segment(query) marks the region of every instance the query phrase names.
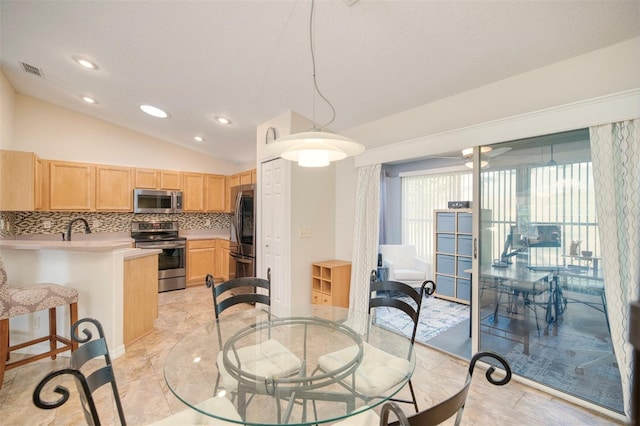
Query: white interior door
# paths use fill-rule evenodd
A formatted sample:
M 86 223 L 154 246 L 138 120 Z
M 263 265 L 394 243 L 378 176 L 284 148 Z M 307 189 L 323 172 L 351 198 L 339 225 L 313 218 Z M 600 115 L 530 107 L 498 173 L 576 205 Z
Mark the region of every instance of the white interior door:
M 267 271 L 270 267 L 271 273 L 271 290 L 272 306 L 286 306 L 290 305 L 289 271 L 287 267 L 286 257 L 287 249 L 286 243 L 287 239 L 287 230 L 286 226 L 288 214 L 286 199 L 287 190 L 286 177 L 286 162 L 282 159 L 278 159 L 263 163 L 261 167 L 262 239 L 261 244 L 263 276 L 266 277 Z

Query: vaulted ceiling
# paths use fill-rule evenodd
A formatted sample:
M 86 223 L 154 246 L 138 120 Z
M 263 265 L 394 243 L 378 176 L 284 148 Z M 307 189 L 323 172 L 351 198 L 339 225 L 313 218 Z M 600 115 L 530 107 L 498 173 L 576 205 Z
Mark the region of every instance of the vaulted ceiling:
M 313 92 L 309 36 L 310 0 L 110 1 L 4 1 L 0 2 L 0 64 L 15 91 L 237 164 L 255 161 L 256 126 L 290 109 L 323 124 L 332 118 L 328 106 Z M 640 35 L 640 1 L 431 1 L 357 0 L 317 0 L 315 7 L 315 47 L 318 85 L 335 107 L 337 115 L 329 130 L 340 131 L 489 83 L 599 49 Z M 169 119 L 151 118 L 137 108 L 145 102 L 163 108 L 171 114 Z M 92 61 L 100 67 L 92 72 L 81 67 L 72 59 L 79 55 Z M 39 68 L 41 77 L 25 72 L 21 62 Z M 224 127 L 213 120 L 217 116 L 227 116 L 233 123 Z M 93 97 L 98 103 L 90 106 L 80 99 L 81 94 Z M 206 139 L 202 143 L 193 140 L 196 134 Z

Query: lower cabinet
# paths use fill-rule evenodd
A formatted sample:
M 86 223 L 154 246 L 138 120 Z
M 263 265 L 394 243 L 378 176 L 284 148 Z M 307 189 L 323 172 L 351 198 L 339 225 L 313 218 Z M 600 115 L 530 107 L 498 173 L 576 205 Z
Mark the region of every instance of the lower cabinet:
M 206 274 L 212 274 L 217 281 L 225 281 L 229 279 L 229 257 L 230 249 L 229 240 L 225 239 L 209 239 L 205 240 L 195 240 L 187 241 L 186 265 L 186 278 L 187 286 L 205 284 Z
M 329 305 L 349 308 L 349 299 L 351 268 L 351 263 L 346 261 L 334 260 L 318 262 L 312 264 L 312 298 L 311 303 L 316 304 Z
M 206 274 L 215 274 L 216 256 L 216 240 L 211 239 L 209 240 L 188 240 L 186 248 L 186 282 L 187 286 L 194 285 L 201 285 L 205 283 Z
M 229 263 L 230 251 L 230 244 L 229 240 L 218 239 L 216 242 L 216 263 L 217 267 L 214 276 L 217 280 L 217 277 L 223 281 L 229 280 L 229 269 L 230 261 Z
M 158 316 L 158 255 L 149 255 L 147 256 L 124 260 L 123 293 L 123 342 L 126 346 L 154 330 L 154 321 Z

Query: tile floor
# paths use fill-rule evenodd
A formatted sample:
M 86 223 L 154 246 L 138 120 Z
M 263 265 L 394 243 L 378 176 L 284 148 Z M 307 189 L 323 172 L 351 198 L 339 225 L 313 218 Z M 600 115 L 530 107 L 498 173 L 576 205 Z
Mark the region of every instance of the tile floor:
M 154 332 L 127 347 L 126 354 L 113 362 L 127 420 L 130 425 L 145 424 L 161 419 L 184 409 L 184 405 L 174 397 L 165 384 L 163 377 L 163 362 L 172 345 L 193 327 L 211 319 L 213 315 L 210 291 L 202 286 L 179 291 L 159 294 L 160 306 L 159 315 Z M 475 374 L 463 419 L 463 425 L 600 425 L 623 424 L 540 391 L 513 381 L 505 387 L 494 387 L 488 384 L 481 374 Z M 0 395 L 0 423 L 4 425 L 61 425 L 84 424 L 84 420 L 74 399 L 77 395 L 73 387 L 71 400 L 61 408 L 54 410 L 41 410 L 32 405 L 31 396 L 33 389 L 42 376 L 51 370 L 61 368 L 66 365 L 67 359 L 61 355 L 56 361 L 44 360 L 6 372 Z M 416 348 L 417 364 L 413 381 L 420 407 L 425 407 L 438 402 L 457 389 L 463 382 L 467 367 L 466 363 L 434 349 L 419 344 Z M 104 424 L 116 424 L 117 414 L 113 413 L 101 413 Z

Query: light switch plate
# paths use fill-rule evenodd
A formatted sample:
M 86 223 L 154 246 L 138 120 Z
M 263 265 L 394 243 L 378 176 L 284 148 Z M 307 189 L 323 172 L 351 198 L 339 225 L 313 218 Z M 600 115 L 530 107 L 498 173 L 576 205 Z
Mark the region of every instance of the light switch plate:
M 301 238 L 311 238 L 312 234 L 312 230 L 311 227 L 300 227 L 298 231 L 298 236 Z

